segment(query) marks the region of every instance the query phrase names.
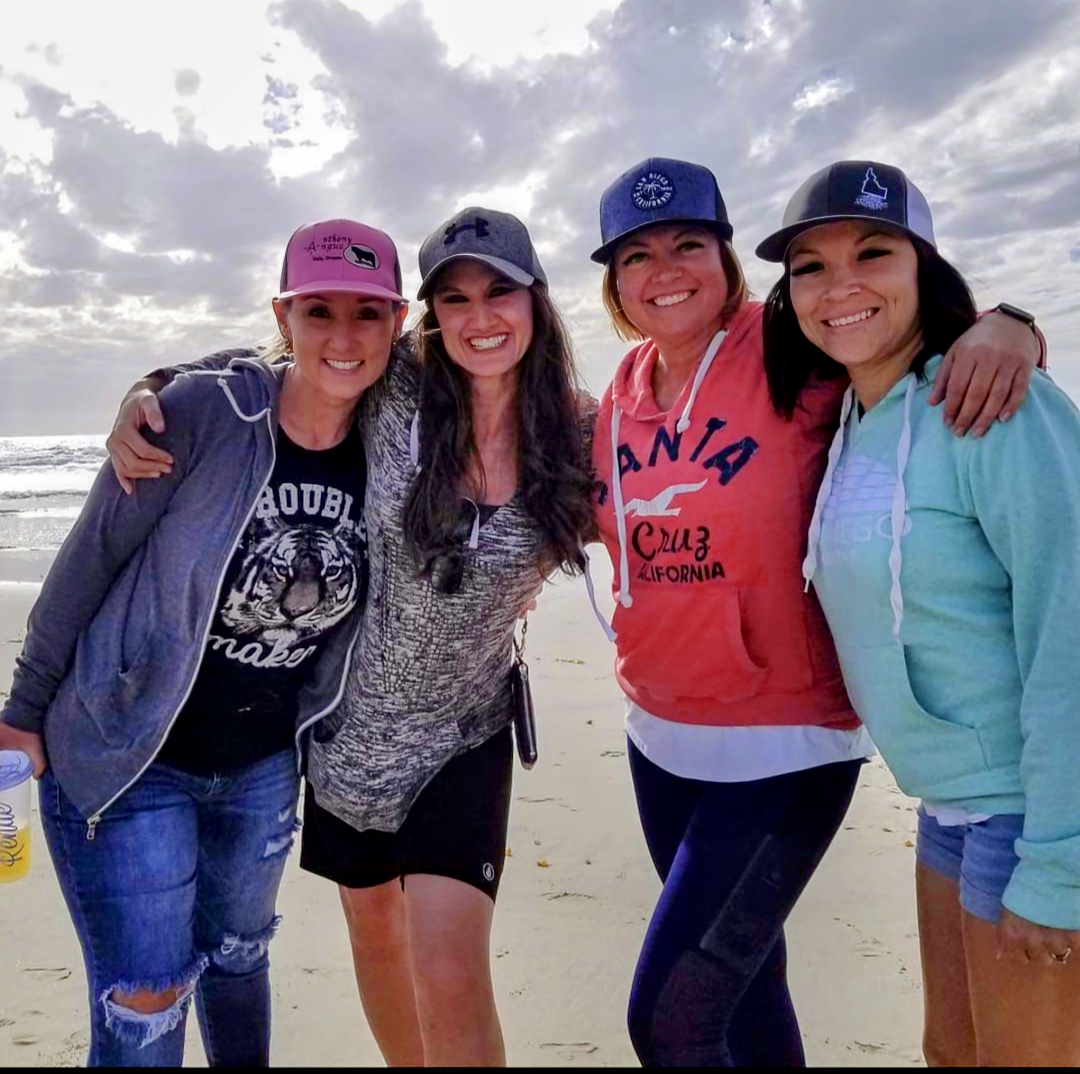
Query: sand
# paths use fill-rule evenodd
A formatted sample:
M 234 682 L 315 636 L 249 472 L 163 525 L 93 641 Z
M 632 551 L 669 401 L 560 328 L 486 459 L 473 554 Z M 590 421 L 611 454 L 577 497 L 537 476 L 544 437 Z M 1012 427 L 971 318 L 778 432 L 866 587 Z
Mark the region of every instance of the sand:
M 548 587 L 530 621 L 528 654 L 539 721 L 540 761 L 532 772 L 516 771 L 507 865 L 496 914 L 493 944 L 495 986 L 511 1066 L 636 1066 L 625 1028 L 625 1006 L 638 948 L 659 889 L 637 821 L 627 765 L 620 694 L 611 674 L 611 651 L 592 618 L 582 582 Z M 902 796 L 879 760 L 867 765 L 849 817 L 789 923 L 792 988 L 811 1065 L 908 1066 L 920 1064 L 921 1000 L 914 904 L 914 802 Z M 86 983 L 79 949 L 37 826 L 30 877 L 0 887 L 0 1067 L 82 1065 L 87 1047 Z M 272 1058 L 275 1065 L 378 1066 L 382 1062 L 357 1001 L 344 923 L 333 885 L 301 872 L 293 854 L 278 904 L 285 922 L 272 947 L 275 1017 Z M 0 585 L 0 690 L 6 689 L 36 586 Z M 193 1018 L 188 1027 L 187 1065 L 206 1065 Z

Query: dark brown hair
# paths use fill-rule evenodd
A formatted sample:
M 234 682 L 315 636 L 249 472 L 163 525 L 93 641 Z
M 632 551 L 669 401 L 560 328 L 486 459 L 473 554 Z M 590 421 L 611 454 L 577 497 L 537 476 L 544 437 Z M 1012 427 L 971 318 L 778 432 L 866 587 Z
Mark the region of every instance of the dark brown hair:
M 591 483 L 584 451 L 579 402 L 583 398 L 567 332 L 545 286 L 534 284 L 529 290 L 532 298 L 533 330 L 531 343 L 517 366 L 517 449 L 519 456 L 519 488 L 524 507 L 543 535 L 544 548 L 539 569 L 546 574 L 558 569 L 575 574 L 580 568 L 579 542 L 592 528 Z M 437 558 L 460 548 L 462 535 L 460 483 L 470 460 L 479 461 L 472 422 L 469 378 L 446 354 L 430 296 L 414 331 L 417 358 L 421 368 L 420 417 L 422 434 L 420 469 L 409 490 L 404 513 L 405 540 L 424 577 L 431 577 Z
M 772 402 L 777 411 L 789 420 L 793 417 L 802 390 L 813 376 L 828 379 L 846 375 L 845 368 L 807 340 L 800 327 L 790 298 L 790 266 L 786 260 L 784 275 L 773 287 L 765 302 L 763 327 L 765 368 Z M 917 281 L 923 348 L 910 367 L 920 378 L 928 360 L 936 354 L 943 354 L 978 318 L 972 293 L 962 275 L 934 249 L 921 241 L 913 240 L 918 260 Z

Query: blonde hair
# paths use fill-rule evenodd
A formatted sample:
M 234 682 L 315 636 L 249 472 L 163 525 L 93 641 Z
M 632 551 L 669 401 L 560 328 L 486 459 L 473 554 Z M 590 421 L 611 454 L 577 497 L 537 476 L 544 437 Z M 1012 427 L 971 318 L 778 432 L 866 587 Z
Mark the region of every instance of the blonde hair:
M 291 347 L 284 335 L 278 321 L 278 331 L 273 335 L 268 335 L 255 344 L 259 358 L 269 364 L 274 364 L 291 354 Z M 283 299 L 280 304 L 280 309 L 286 314 L 291 304 L 292 299 Z
M 638 342 L 645 338 L 641 331 L 633 324 L 624 312 L 618 288 L 617 274 L 614 255 L 606 265 L 602 288 L 602 300 L 616 335 L 625 342 Z M 721 313 L 725 324 L 751 295 L 740 263 L 731 244 L 723 240 L 719 240 L 721 261 L 727 284 L 728 296 Z

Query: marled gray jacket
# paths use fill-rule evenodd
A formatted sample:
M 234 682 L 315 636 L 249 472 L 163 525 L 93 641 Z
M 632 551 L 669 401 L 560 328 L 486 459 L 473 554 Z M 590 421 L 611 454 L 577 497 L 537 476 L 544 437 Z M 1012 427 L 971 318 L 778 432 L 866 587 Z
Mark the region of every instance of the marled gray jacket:
M 50 766 L 66 795 L 91 824 L 139 779 L 155 758 L 195 681 L 227 568 L 274 466 L 278 403 L 283 367 L 270 368 L 250 351 L 234 351 L 228 369 L 179 377 L 160 395 L 168 431 L 154 440 L 175 457 L 171 475 L 137 482 L 134 496 L 124 495 L 108 462 L 99 473 L 81 514 L 59 552 L 30 615 L 27 636 L 0 719 L 12 727 L 43 733 Z M 358 608 L 337 627 L 299 697 L 297 737 L 337 704 L 362 614 Z

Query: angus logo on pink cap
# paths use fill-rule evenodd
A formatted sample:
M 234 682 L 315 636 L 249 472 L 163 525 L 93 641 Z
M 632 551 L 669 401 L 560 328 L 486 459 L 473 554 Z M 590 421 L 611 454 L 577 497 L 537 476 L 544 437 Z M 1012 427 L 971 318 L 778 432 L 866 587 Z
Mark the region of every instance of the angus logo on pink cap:
M 344 249 L 343 256 L 346 261 L 357 267 L 373 270 L 378 269 L 380 262 L 377 253 L 369 247 L 358 244 L 352 244 Z

